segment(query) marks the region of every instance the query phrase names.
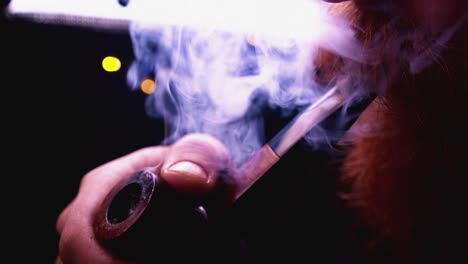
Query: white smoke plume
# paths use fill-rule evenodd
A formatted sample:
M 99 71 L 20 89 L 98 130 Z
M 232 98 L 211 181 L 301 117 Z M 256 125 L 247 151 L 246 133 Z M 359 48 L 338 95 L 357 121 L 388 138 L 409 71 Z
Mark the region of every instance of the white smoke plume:
M 356 41 L 352 25 L 343 18 L 333 16 L 329 9 L 331 4 L 320 0 L 152 0 L 130 0 L 123 6 L 116 0 L 12 0 L 8 8 L 10 14 L 29 17 L 40 22 L 59 23 L 119 29 L 129 27 L 135 58 L 127 73 L 129 86 L 136 89 L 144 77 L 154 77 L 157 84 L 155 92 L 148 96 L 146 107 L 151 116 L 164 119 L 167 125 L 167 135 L 163 143 L 168 144 L 188 133 L 201 132 L 210 134 L 218 138 L 228 146 L 236 162 L 240 164 L 265 143 L 262 109 L 266 107 L 287 116 L 312 104 L 323 94 L 323 84 L 315 83 L 311 75 L 314 71 L 313 59 L 319 48 L 328 50 L 351 61 L 365 62 L 362 49 Z M 319 125 L 304 137 L 312 146 L 328 140 L 335 132 Z M 340 116 L 345 119 L 349 117 L 344 111 Z
M 311 79 L 313 57 L 318 48 L 324 48 L 354 60 L 361 60 L 360 48 L 356 43 L 351 25 L 327 12 L 328 5 L 320 1 L 231 1 L 194 1 L 183 9 L 170 23 L 161 24 L 135 21 L 130 30 L 135 56 L 135 60 L 127 74 L 130 87 L 137 88 L 142 79 L 150 76 L 156 79 L 157 89 L 147 98 L 147 112 L 152 116 L 166 120 L 167 126 L 167 137 L 163 142 L 170 143 L 188 133 L 195 132 L 208 133 L 220 139 L 231 151 L 236 163 L 242 163 L 265 143 L 262 112 L 262 107 L 278 109 L 285 115 L 310 105 L 322 95 L 323 88 Z M 329 132 L 318 126 L 304 138 L 312 142 L 325 141 Z M 162 13 L 167 16 L 165 10 L 155 10 L 154 17 Z

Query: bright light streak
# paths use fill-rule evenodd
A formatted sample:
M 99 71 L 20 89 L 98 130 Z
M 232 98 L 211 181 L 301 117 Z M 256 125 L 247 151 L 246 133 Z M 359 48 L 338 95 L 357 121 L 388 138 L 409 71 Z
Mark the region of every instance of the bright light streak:
M 221 30 L 247 33 L 285 36 L 291 38 L 310 38 L 317 34 L 326 32 L 324 16 L 325 9 L 320 6 L 327 4 L 322 1 L 316 0 L 225 0 L 145 0 L 132 1 L 124 8 L 115 0 L 11 0 L 7 12 L 16 15 L 23 15 L 45 20 L 55 19 L 56 24 L 64 20 L 66 16 L 75 17 L 77 23 L 82 23 L 87 20 L 104 19 L 110 23 L 118 21 L 136 21 L 158 25 L 174 25 L 198 27 L 207 27 Z

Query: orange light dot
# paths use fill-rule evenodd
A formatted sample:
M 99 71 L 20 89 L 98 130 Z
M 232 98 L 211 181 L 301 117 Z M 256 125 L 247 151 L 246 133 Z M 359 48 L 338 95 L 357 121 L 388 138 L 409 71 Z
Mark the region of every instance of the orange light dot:
M 140 87 L 141 91 L 146 94 L 150 94 L 153 93 L 156 87 L 156 82 L 148 77 L 141 82 Z

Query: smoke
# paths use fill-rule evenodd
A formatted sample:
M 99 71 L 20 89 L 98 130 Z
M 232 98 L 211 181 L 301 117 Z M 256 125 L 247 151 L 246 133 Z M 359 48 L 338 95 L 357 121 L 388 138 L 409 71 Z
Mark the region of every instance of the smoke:
M 313 59 L 319 48 L 325 48 L 344 57 L 359 61 L 363 59 L 350 25 L 327 13 L 328 4 L 318 1 L 286 1 L 281 5 L 275 6 L 275 1 L 259 1 L 250 5 L 245 1 L 217 1 L 217 5 L 208 0 L 213 8 L 202 6 L 194 10 L 195 5 L 179 10 L 185 15 L 178 23 L 175 18 L 168 23 L 149 23 L 135 20 L 131 25 L 130 32 L 134 50 L 135 59 L 128 72 L 128 84 L 136 89 L 143 78 L 150 77 L 155 78 L 157 89 L 147 97 L 146 108 L 149 115 L 164 119 L 167 125 L 164 144 L 170 144 L 185 134 L 195 132 L 207 133 L 221 140 L 230 150 L 235 162 L 240 165 L 265 143 L 263 108 L 276 109 L 280 115 L 287 116 L 311 104 L 321 96 L 324 90 L 323 84 L 316 83 L 310 74 L 314 71 Z M 330 132 L 325 127 L 316 127 L 305 137 L 312 145 L 328 139 Z M 155 10 L 154 17 L 163 12 L 168 16 L 163 10 Z M 195 18 L 188 18 L 189 13 L 196 13 Z M 220 2 L 229 6 L 221 8 Z

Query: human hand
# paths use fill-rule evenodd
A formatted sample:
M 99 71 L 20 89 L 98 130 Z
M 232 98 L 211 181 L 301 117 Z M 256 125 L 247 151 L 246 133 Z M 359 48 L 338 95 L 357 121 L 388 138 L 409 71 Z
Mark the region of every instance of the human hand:
M 234 171 L 229 152 L 224 145 L 211 136 L 200 134 L 192 134 L 182 138 L 171 146 L 164 146 L 148 147 L 134 152 L 109 162 L 87 173 L 82 179 L 77 196 L 62 212 L 58 218 L 56 225 L 57 231 L 60 237 L 59 244 L 59 252 L 55 263 L 128 263 L 132 262 L 118 258 L 97 239 L 93 225 L 95 216 L 100 211 L 103 200 L 108 196 L 110 190 L 136 172 L 144 168 L 150 168 L 175 190 L 196 201 L 203 201 L 213 193 L 226 174 L 230 174 Z M 225 191 L 229 193 L 229 187 Z

